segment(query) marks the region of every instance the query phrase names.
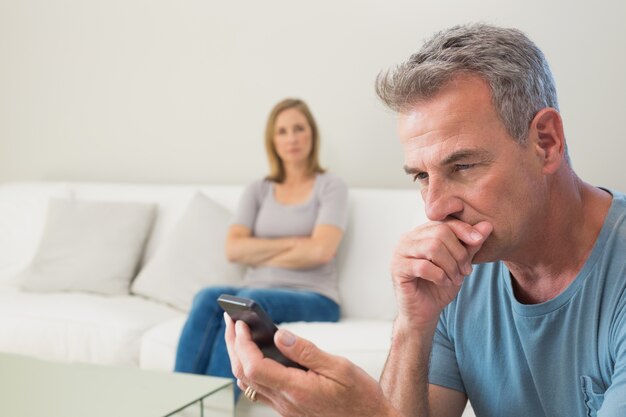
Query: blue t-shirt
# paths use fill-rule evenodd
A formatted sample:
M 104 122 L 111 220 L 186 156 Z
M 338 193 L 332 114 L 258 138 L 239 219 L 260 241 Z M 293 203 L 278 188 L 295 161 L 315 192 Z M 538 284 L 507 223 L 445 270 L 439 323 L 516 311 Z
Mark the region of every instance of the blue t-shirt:
M 581 416 L 626 417 L 626 195 L 613 192 L 612 204 L 589 258 L 574 281 L 557 297 L 544 303 L 529 305 L 520 304 L 513 295 L 510 272 L 502 262 L 479 265 L 465 281 L 456 299 L 442 312 L 434 339 L 429 376 L 430 383 L 447 387 L 466 393 L 478 417 L 576 417 Z

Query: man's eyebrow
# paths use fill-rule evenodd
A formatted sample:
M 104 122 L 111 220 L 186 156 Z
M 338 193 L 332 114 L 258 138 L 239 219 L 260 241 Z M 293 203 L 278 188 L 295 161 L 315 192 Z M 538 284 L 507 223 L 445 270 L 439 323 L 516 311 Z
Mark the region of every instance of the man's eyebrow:
M 488 160 L 492 158 L 492 153 L 485 149 L 477 148 L 472 149 L 463 149 L 456 151 L 449 155 L 442 161 L 440 165 L 449 165 L 468 158 L 477 158 L 480 160 Z
M 406 165 L 404 165 L 403 168 L 406 174 L 416 174 L 422 172 L 420 169 L 410 167 Z
M 493 156 L 491 152 L 485 149 L 477 148 L 473 148 L 471 149 L 461 149 L 452 153 L 445 158 L 440 164 L 442 166 L 453 164 L 459 161 L 461 161 L 467 158 L 476 158 L 481 161 L 491 160 Z M 404 164 L 403 168 L 406 174 L 417 174 L 422 172 L 422 170 L 415 167 L 410 167 Z

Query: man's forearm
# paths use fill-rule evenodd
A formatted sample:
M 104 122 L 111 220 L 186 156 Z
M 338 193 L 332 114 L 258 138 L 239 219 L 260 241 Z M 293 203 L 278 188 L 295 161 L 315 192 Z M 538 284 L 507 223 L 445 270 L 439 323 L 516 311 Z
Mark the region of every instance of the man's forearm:
M 434 328 L 417 332 L 401 325 L 397 319 L 394 326 L 392 345 L 381 378 L 381 386 L 386 396 L 399 411 L 405 416 L 425 417 L 429 416 L 428 393 L 428 366 L 434 332 Z

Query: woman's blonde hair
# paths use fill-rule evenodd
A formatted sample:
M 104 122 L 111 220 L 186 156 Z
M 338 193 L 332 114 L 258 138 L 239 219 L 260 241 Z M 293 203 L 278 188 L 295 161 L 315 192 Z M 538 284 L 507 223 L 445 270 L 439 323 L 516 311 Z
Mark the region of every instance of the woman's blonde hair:
M 318 158 L 319 146 L 319 133 L 317 125 L 313 116 L 305 102 L 299 99 L 291 98 L 287 98 L 276 104 L 270 113 L 267 121 L 265 133 L 265 145 L 270 168 L 270 172 L 267 179 L 281 184 L 285 179 L 286 175 L 283 162 L 277 153 L 274 141 L 276 120 L 279 114 L 288 109 L 295 109 L 304 115 L 311 129 L 311 136 L 312 144 L 311 151 L 308 157 L 308 174 L 323 173 L 325 170 L 320 166 Z

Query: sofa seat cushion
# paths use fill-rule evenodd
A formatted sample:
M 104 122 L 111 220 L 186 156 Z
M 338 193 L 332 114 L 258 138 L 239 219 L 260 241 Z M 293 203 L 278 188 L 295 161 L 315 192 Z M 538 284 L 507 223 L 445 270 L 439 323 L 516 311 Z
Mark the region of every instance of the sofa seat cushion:
M 333 354 L 344 356 L 357 364 L 376 379 L 380 376 L 390 345 L 392 322 L 388 321 L 364 320 L 343 320 L 338 323 L 326 323 L 318 322 L 310 323 L 298 322 L 281 324 L 280 327 L 287 329 L 300 336 L 311 340 L 319 347 Z M 182 316 L 173 318 L 150 329 L 143 337 L 140 350 L 140 367 L 147 369 L 166 370 L 172 370 L 174 365 L 177 342 L 186 318 Z
M 319 348 L 333 354 L 345 357 L 359 366 L 377 380 L 380 375 L 389 351 L 392 331 L 392 322 L 387 320 L 353 319 L 345 319 L 337 323 L 325 323 L 321 322 L 309 323 L 300 322 L 286 323 L 280 326 L 299 336 L 310 340 L 316 344 Z
M 25 354 L 53 360 L 79 361 L 104 364 L 129 365 L 138 366 L 140 340 L 144 332 L 156 324 L 182 314 L 175 309 L 134 296 L 107 297 L 93 294 L 77 293 L 48 293 L 44 294 L 24 292 L 14 287 L 0 286 L 0 351 Z
M 186 315 L 181 314 L 180 316 L 172 318 L 153 327 L 145 333 L 142 339 L 140 347 L 139 366 L 144 369 L 148 369 L 170 371 L 174 369 L 175 359 L 178 342 L 183 327 L 186 320 Z

